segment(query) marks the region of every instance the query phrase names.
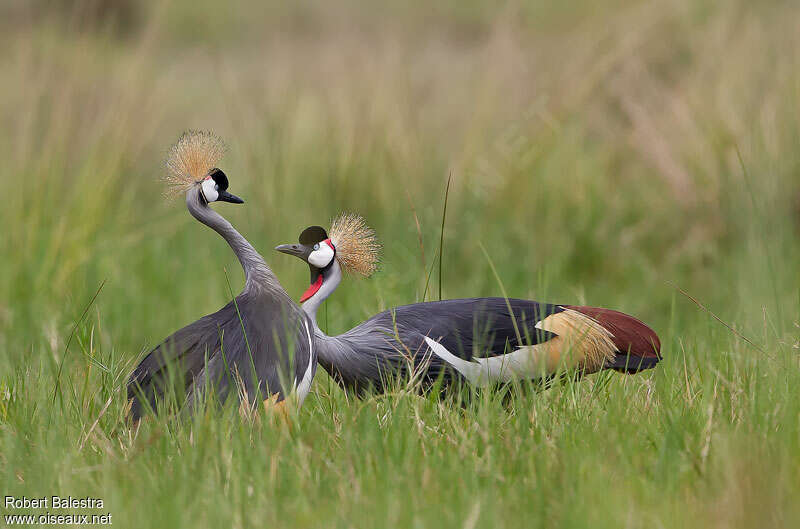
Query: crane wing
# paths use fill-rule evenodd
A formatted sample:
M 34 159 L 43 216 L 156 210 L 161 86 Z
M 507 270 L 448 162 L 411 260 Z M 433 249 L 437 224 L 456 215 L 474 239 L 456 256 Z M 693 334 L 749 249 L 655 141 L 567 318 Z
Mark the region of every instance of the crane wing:
M 534 345 L 551 339 L 555 335 L 546 329 L 537 328 L 537 324 L 549 315 L 563 311 L 562 307 L 525 300 L 489 297 L 457 299 L 400 306 L 387 312 L 401 330 L 410 337 L 413 331 L 436 340 L 459 358 L 469 360 L 475 357 L 490 357 L 503 354 L 523 345 Z
M 359 389 L 369 385 L 381 389 L 387 376 L 406 374 L 411 369 L 421 372 L 427 382 L 443 374 L 447 382 L 454 372 L 475 384 L 547 376 L 562 367 L 581 367 L 589 372 L 607 368 L 630 372 L 653 367 L 660 359 L 658 338 L 652 330 L 637 319 L 616 311 L 587 307 L 545 304 L 527 300 L 498 298 L 466 298 L 401 306 L 378 314 L 342 335 L 319 341 L 326 354 L 320 356 L 320 362 L 341 384 Z
M 313 345 L 308 329 L 308 317 L 293 307 L 288 308 L 268 299 L 240 296 L 217 312 L 204 317 L 174 333 L 147 355 L 132 373 L 128 383 L 128 399 L 132 401 L 130 415 L 134 419 L 138 418 L 163 397 L 168 387 L 187 392 L 190 407 L 209 388 L 213 388 L 217 397 L 223 401 L 233 391 L 252 400 L 277 395 L 277 401 L 281 401 L 294 389 L 306 391 L 314 374 Z
M 319 341 L 319 346 L 326 349 L 326 355 L 320 355 L 320 364 L 343 385 L 361 390 L 369 385 L 381 389 L 387 377 L 405 376 L 411 369 L 420 372 L 428 383 L 442 374 L 449 380 L 452 364 L 441 356 L 432 353 L 426 338 L 432 338 L 454 357 L 468 361 L 480 357 L 491 357 L 505 354 L 523 345 L 533 345 L 547 341 L 556 335 L 546 330 L 536 328 L 536 324 L 548 315 L 562 311 L 560 307 L 525 300 L 497 298 L 467 298 L 405 305 L 379 313 L 342 335 Z

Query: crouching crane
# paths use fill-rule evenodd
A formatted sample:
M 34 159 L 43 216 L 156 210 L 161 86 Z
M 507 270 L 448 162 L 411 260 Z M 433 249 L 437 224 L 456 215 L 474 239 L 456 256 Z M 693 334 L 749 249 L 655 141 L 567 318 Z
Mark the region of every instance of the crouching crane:
M 131 420 L 137 420 L 149 409 L 155 408 L 157 400 L 163 397 L 168 384 L 174 381 L 175 372 L 183 381 L 189 410 L 208 387 L 214 389 L 217 398 L 224 400 L 232 391 L 252 406 L 258 397 L 267 404 L 280 406 L 288 396 L 295 396 L 300 404 L 308 392 L 316 369 L 316 359 L 310 318 L 291 300 L 259 253 L 228 221 L 210 207 L 211 202 L 243 203 L 241 199 L 229 193 L 227 176 L 215 166 L 224 152 L 224 145 L 219 138 L 208 132 L 188 132 L 171 148 L 167 162 L 168 171 L 167 182 L 175 192 L 185 193 L 186 205 L 191 215 L 223 237 L 240 261 L 246 279 L 243 291 L 221 309 L 190 324 L 171 335 L 145 357 L 130 376 L 127 386 Z M 203 288 L 203 278 L 197 278 L 198 288 Z
M 426 388 L 441 375 L 445 385 L 460 378 L 479 386 L 521 379 L 536 380 L 546 379 L 563 368 L 590 374 L 607 368 L 632 374 L 653 367 L 660 361 L 660 342 L 655 332 L 636 318 L 614 310 L 583 306 L 546 304 L 527 300 L 490 297 L 446 300 L 405 305 L 381 312 L 341 335 L 329 337 L 319 329 L 316 320 L 317 310 L 339 285 L 345 271 L 368 277 L 376 269 L 380 247 L 373 232 L 358 215 L 341 215 L 332 225 L 330 235 L 321 226 L 311 226 L 300 234 L 299 243 L 278 246 L 275 250 L 295 256 L 308 263 L 312 282 L 300 300 L 302 309 L 312 318 L 319 362 L 340 385 L 363 392 L 368 386 L 384 392 L 386 382 L 403 373 L 414 373 Z

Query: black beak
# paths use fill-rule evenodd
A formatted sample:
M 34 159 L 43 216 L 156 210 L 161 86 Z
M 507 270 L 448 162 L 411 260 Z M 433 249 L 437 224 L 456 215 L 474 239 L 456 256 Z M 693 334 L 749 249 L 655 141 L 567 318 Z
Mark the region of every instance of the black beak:
M 237 204 L 241 204 L 245 202 L 240 198 L 226 191 L 218 191 L 218 201 L 227 202 Z
M 286 254 L 295 256 L 304 260 L 306 260 L 310 252 L 308 248 L 303 245 L 299 244 L 286 244 L 275 247 L 275 250 Z

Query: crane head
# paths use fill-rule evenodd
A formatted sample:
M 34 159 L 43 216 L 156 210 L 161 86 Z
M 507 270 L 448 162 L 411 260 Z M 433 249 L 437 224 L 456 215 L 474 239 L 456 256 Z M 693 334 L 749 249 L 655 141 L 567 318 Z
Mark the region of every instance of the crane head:
M 336 249 L 323 227 L 317 226 L 312 226 L 305 229 L 300 235 L 298 244 L 286 244 L 275 247 L 277 251 L 298 257 L 308 263 L 311 275 L 311 285 L 301 298 L 300 303 L 304 302 L 316 293 L 322 285 L 323 273 L 333 264 L 336 254 Z
M 324 228 L 317 226 L 308 227 L 301 233 L 298 244 L 288 244 L 277 246 L 275 250 L 300 258 L 308 263 L 311 271 L 311 285 L 301 299 L 301 303 L 310 298 L 321 288 L 323 280 L 328 280 L 329 272 L 338 270 L 358 276 L 369 277 L 378 267 L 381 247 L 377 240 L 373 231 L 361 216 L 346 213 L 339 216 L 333 221 L 329 235 Z M 333 267 L 334 262 L 339 264 L 338 268 Z
M 244 202 L 242 199 L 228 192 L 227 189 L 229 184 L 227 177 L 223 171 L 217 168 L 212 168 L 207 175 L 201 182 L 201 189 L 203 197 L 207 203 L 218 201 L 240 204 Z
M 295 256 L 305 261 L 313 268 L 320 270 L 327 268 L 333 262 L 336 252 L 333 244 L 322 227 L 318 226 L 311 226 L 303 231 L 300 236 L 298 244 L 286 244 L 278 246 L 275 249 L 280 252 Z
M 310 226 L 301 233 L 298 244 L 288 244 L 277 246 L 275 250 L 303 259 L 311 266 L 321 270 L 330 266 L 335 258 L 344 272 L 368 278 L 378 268 L 381 247 L 376 238 L 373 230 L 367 226 L 365 220 L 357 215 L 344 213 L 333 221 L 329 234 L 321 226 Z
M 211 131 L 195 131 L 191 130 L 183 133 L 179 140 L 170 149 L 166 161 L 167 174 L 163 178 L 168 187 L 165 197 L 176 196 L 199 187 L 201 198 L 207 203 L 219 201 L 241 204 L 243 200 L 227 192 L 229 183 L 226 174 L 216 166 L 225 153 L 226 149 L 224 142 Z

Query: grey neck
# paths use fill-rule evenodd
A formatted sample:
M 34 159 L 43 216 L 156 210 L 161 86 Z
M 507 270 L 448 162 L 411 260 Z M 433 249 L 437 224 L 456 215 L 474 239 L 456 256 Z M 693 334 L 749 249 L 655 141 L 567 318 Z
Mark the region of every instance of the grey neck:
M 200 186 L 193 186 L 186 194 L 186 204 L 189 211 L 197 220 L 213 229 L 223 237 L 228 243 L 240 262 L 245 274 L 246 282 L 244 293 L 265 289 L 271 290 L 277 287 L 282 290 L 276 277 L 266 264 L 263 258 L 243 236 L 224 218 L 218 213 L 212 209 L 201 195 Z
M 319 363 L 335 380 L 345 386 L 361 391 L 371 385 L 380 389 L 382 382 L 381 367 L 395 361 L 392 347 L 388 346 L 390 353 L 386 353 L 387 337 L 392 335 L 392 330 L 376 324 L 360 325 L 343 334 L 330 337 L 319 329 L 316 319 L 317 310 L 321 305 L 335 290 L 341 282 L 343 274 L 337 260 L 323 272 L 323 284 L 314 295 L 301 305 L 302 310 L 309 316 L 313 323 L 315 338 L 314 345 Z
M 324 334 L 318 327 L 316 318 L 317 310 L 325 300 L 333 293 L 340 283 L 342 278 L 342 271 L 337 260 L 334 258 L 333 264 L 322 273 L 323 279 L 322 287 L 310 298 L 300 306 L 311 318 L 314 325 L 316 334 Z

